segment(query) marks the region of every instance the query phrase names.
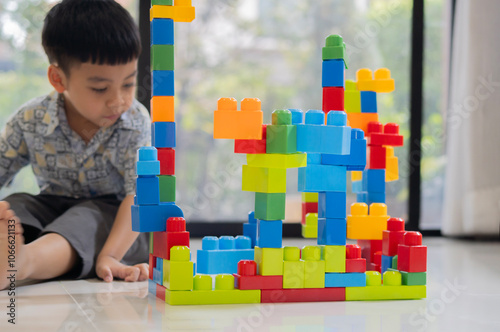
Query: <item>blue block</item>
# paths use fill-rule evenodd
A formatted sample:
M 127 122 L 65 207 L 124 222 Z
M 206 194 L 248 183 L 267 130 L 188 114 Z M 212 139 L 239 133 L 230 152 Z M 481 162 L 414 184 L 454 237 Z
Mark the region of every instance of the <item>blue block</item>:
M 307 153 L 307 165 L 314 164 L 321 164 L 321 159 L 322 155 L 318 153 Z
M 156 269 L 158 269 L 163 275 L 163 258 L 157 257 L 156 258 Z
M 261 248 L 282 248 L 282 220 L 257 220 L 257 240 L 256 245 Z
M 364 171 L 363 170 L 362 181 L 362 185 L 363 191 L 374 193 L 385 193 L 386 189 L 385 188 L 385 175 L 386 169 L 369 169 Z
M 347 223 L 346 219 L 334 219 L 318 218 L 318 237 L 317 241 L 318 245 L 346 245 L 347 227 Z
M 148 293 L 149 293 L 155 296 L 156 298 L 156 285 L 157 285 L 152 279 L 148 279 Z
M 366 287 L 366 273 L 325 273 L 325 287 Z
M 175 148 L 176 144 L 176 131 L 175 122 L 153 122 L 151 125 L 152 131 L 151 129 L 152 145 L 158 148 Z
M 156 268 L 154 268 L 153 271 L 153 281 L 157 284 L 162 285 L 163 280 L 163 276 L 161 272 Z
M 255 224 L 245 223 L 247 224 L 243 224 L 243 235 L 249 237 L 251 240 L 251 248 L 254 248 L 256 244 L 257 230 L 257 226 L 256 222 Z
M 363 192 L 362 183 L 362 181 L 353 181 L 352 184 L 352 192 L 355 193 L 359 193 Z
M 383 274 L 387 269 L 392 268 L 392 262 L 393 256 L 389 256 L 381 255 L 381 273 Z
M 327 115 L 327 125 L 323 127 L 322 140 L 322 149 L 321 153 L 331 154 L 348 155 L 350 154 L 351 137 L 351 127 L 347 127 L 347 114 L 342 111 L 330 111 Z
M 138 161 L 136 164 L 136 174 L 139 176 L 150 176 L 159 175 L 160 173 L 160 162 L 158 161 Z
M 182 210 L 178 206 L 173 203 L 161 203 L 158 205 L 132 205 L 132 230 L 136 232 L 157 232 L 166 231 L 166 220 L 171 217 L 184 217 Z
M 301 124 L 303 123 L 303 111 L 299 109 L 288 109 L 292 114 L 292 125 Z
M 345 64 L 343 59 L 337 59 L 333 60 L 327 60 L 323 61 L 322 68 L 322 87 L 345 87 Z
M 174 71 L 152 70 L 152 96 L 175 96 L 174 81 Z
M 237 265 L 240 260 L 254 260 L 254 250 L 250 248 L 251 240 L 245 236 L 239 236 L 235 238 L 228 236 L 219 238 L 215 237 L 204 237 L 202 240 L 202 250 L 197 250 L 197 265 L 196 269 L 197 273 L 208 274 L 237 273 Z
M 157 176 L 139 176 L 136 180 L 136 196 L 138 205 L 157 205 L 160 203 L 159 194 L 160 196 L 159 187 L 159 180 Z
M 361 113 L 377 113 L 377 105 L 376 92 L 370 91 L 360 91 L 361 101 Z
M 361 129 L 357 129 L 353 128 L 351 131 L 351 140 L 350 153 L 346 155 L 322 154 L 321 164 L 332 165 L 347 166 L 347 171 L 364 171 L 366 164 L 366 155 L 367 143 L 364 137 L 364 133 Z
M 149 146 L 143 146 L 145 147 L 140 147 L 137 151 L 137 160 L 140 161 L 156 161 L 158 160 L 157 155 L 157 150 L 155 147 Z
M 318 165 L 313 164 L 298 169 L 298 192 L 324 192 L 329 191 L 346 192 L 346 167 L 344 166 Z
M 250 211 L 248 214 L 248 223 L 253 224 L 257 224 L 257 219 L 255 217 L 255 213 L 254 211 Z
M 319 192 L 318 197 L 318 218 L 346 218 L 346 192 Z
M 150 26 L 151 32 L 150 30 L 150 35 L 151 45 L 174 45 L 174 24 L 173 19 L 160 19 L 156 18 L 151 21 Z
M 386 198 L 385 193 L 379 193 L 359 192 L 361 193 L 357 193 L 357 202 L 363 202 L 367 204 L 368 206 L 373 203 L 386 203 Z
M 297 124 L 297 151 L 305 152 L 310 153 L 317 152 L 318 148 L 321 144 L 321 137 L 320 126 L 324 125 L 325 121 L 325 116 L 323 111 L 319 110 L 308 110 L 305 114 L 305 124 Z

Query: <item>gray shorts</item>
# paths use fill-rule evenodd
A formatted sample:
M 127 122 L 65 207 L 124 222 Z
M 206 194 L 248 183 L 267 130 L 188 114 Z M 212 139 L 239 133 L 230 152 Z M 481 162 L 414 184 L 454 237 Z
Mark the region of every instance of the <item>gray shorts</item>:
M 20 219 L 24 230 L 25 243 L 29 243 L 47 233 L 57 233 L 64 237 L 75 250 L 79 258 L 75 266 L 64 278 L 96 278 L 95 267 L 97 257 L 103 247 L 111 229 L 121 201 L 113 195 L 79 199 L 44 194 L 34 195 L 19 193 L 8 196 L 4 200 L 10 204 L 11 208 Z M 122 263 L 130 265 L 148 262 L 148 252 L 149 238 L 147 233 L 141 233 L 124 257 Z

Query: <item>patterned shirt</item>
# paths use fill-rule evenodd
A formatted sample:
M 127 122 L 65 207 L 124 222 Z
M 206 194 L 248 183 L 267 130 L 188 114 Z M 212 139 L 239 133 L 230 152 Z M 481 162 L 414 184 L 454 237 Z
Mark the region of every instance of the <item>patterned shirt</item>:
M 42 193 L 77 198 L 86 198 L 115 193 L 119 199 L 135 194 L 135 173 L 136 151 L 143 146 L 150 145 L 151 124 L 147 110 L 135 99 L 132 105 L 110 128 L 100 128 L 88 144 L 69 127 L 65 112 L 63 95 L 54 92 L 46 96 L 35 99 L 22 106 L 8 121 L 0 136 L 0 188 L 9 183 L 18 171 L 30 163 Z

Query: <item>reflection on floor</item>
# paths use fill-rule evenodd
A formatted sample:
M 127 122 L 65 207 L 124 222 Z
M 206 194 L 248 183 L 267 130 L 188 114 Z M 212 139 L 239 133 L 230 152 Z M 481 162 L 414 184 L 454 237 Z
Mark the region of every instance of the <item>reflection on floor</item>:
M 424 238 L 424 244 L 428 246 L 428 296 L 427 300 L 409 301 L 313 303 L 193 306 L 170 306 L 147 294 L 147 282 L 133 283 L 115 282 L 107 284 L 97 280 L 65 281 L 18 285 L 16 297 L 16 326 L 7 323 L 7 308 L 9 297 L 6 291 L 0 292 L 0 331 L 184 331 L 194 330 L 203 331 L 381 331 L 500 331 L 500 316 L 497 311 L 500 300 L 500 242 L 473 242 L 436 238 Z M 286 239 L 283 245 L 310 245 L 314 241 Z M 195 240 L 192 246 L 194 254 L 202 241 Z

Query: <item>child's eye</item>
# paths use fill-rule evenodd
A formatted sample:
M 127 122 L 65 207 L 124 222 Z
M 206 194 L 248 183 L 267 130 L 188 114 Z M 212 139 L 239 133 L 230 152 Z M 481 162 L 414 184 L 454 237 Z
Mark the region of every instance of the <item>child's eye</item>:
M 135 85 L 135 83 L 128 83 L 130 84 L 125 84 L 124 87 L 125 88 L 129 89 L 127 88 L 133 88 Z
M 99 89 L 97 88 L 91 88 L 94 92 L 99 93 L 103 93 L 108 89 L 106 88 Z

